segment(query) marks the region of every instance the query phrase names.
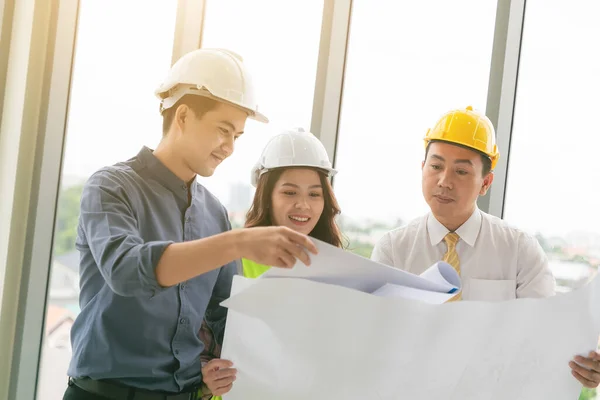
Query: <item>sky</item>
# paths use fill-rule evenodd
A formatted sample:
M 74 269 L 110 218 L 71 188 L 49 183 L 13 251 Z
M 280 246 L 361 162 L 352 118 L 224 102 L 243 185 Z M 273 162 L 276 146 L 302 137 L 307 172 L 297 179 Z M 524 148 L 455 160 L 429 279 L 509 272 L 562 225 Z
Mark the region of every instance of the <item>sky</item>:
M 355 0 L 350 36 L 337 152 L 335 190 L 344 214 L 355 219 L 408 220 L 428 211 L 421 195 L 420 176 L 424 134 L 446 110 L 468 106 L 485 111 L 496 7 L 491 0 L 425 0 L 407 3 L 382 0 Z M 599 233 L 600 213 L 594 193 L 598 180 L 597 158 L 600 138 L 596 115 L 600 100 L 600 53 L 595 50 L 600 39 L 600 27 L 593 18 L 600 14 L 600 3 L 594 0 L 573 0 L 568 7 L 559 0 L 529 0 L 527 5 L 504 218 L 523 229 L 561 235 L 573 230 L 587 230 Z M 67 132 L 67 140 L 63 172 L 65 180 L 87 176 L 100 167 L 133 157 L 144 144 L 153 148 L 161 138 L 161 119 L 154 91 L 170 67 L 177 4 L 176 0 L 82 0 Z M 251 168 L 269 138 L 283 129 L 297 127 L 310 128 L 323 4 L 323 0 L 284 1 L 280 0 L 207 0 L 203 47 L 225 47 L 240 53 L 254 74 L 261 109 L 272 121 L 266 125 L 249 120 L 233 156 L 224 162 L 213 177 L 200 180 L 227 204 L 233 183 L 249 183 Z M 504 158 L 508 149 L 500 149 Z

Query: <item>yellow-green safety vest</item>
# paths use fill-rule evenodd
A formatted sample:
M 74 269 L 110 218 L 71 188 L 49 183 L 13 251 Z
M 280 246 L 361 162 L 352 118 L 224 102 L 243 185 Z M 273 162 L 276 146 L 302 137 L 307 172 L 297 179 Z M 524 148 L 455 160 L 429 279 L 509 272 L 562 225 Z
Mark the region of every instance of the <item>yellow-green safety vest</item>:
M 243 276 L 249 278 L 257 278 L 272 267 L 264 265 L 247 259 L 242 259 Z
M 256 278 L 260 276 L 269 269 L 272 267 L 266 265 L 260 264 L 250 260 L 246 259 L 242 259 L 242 266 L 243 276 L 249 278 Z M 210 400 L 222 400 L 221 396 L 213 396 Z

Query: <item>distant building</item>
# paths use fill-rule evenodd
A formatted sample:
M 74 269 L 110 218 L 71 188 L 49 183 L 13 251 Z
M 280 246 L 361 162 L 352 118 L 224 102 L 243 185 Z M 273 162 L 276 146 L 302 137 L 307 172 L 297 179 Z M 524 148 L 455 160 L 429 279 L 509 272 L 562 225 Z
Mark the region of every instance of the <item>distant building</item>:
M 68 378 L 66 372 L 71 359 L 72 350 L 70 340 L 70 332 L 76 317 L 79 312 L 79 251 L 73 251 L 62 255 L 54 257 L 52 264 L 45 323 L 45 332 L 42 351 L 37 399 L 48 400 L 61 399 L 67 386 Z
M 235 229 L 243 227 L 245 223 L 246 213 L 246 211 L 229 211 L 228 216 L 233 229 Z
M 562 293 L 570 291 L 584 286 L 596 273 L 595 269 L 585 263 L 571 262 L 556 260 L 550 260 L 549 266 L 556 280 L 556 284 L 557 292 Z
M 47 308 L 45 326 L 45 335 L 43 343 L 39 378 L 37 399 L 46 400 L 54 400 L 61 399 L 67 386 L 68 377 L 66 373 L 71 357 L 70 333 L 75 317 L 74 313 L 67 309 L 50 303 Z
M 73 312 L 65 308 L 50 303 L 47 308 L 45 327 L 45 334 L 47 343 L 50 347 L 57 348 L 68 348 L 70 352 L 70 331 L 75 319 L 75 316 Z
M 566 235 L 566 239 L 571 247 L 583 248 L 587 250 L 597 249 L 600 250 L 600 234 L 596 233 L 580 231 L 572 232 Z
M 568 245 L 567 241 L 563 238 L 559 237 L 547 237 L 545 238 L 544 238 L 546 243 L 549 248 L 556 249 L 560 249 L 568 246 Z
M 73 251 L 62 255 L 54 257 L 52 265 L 48 298 L 50 303 L 68 308 L 74 304 L 78 304 L 79 294 L 79 251 Z
M 254 190 L 252 186 L 246 183 L 236 182 L 230 186 L 230 190 L 229 201 L 227 208 L 230 213 L 244 213 L 244 215 L 251 205 L 253 198 L 254 194 Z

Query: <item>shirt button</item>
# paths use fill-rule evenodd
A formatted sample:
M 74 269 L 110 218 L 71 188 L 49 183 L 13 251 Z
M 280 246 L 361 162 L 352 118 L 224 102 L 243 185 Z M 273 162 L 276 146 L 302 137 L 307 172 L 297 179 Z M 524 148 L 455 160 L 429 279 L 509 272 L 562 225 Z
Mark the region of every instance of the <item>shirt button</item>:
M 186 319 L 185 318 L 181 318 L 180 321 L 181 324 L 185 324 L 186 323 Z
M 186 223 L 188 223 L 192 220 L 191 219 L 190 217 L 186 217 L 185 220 Z
M 181 284 L 181 290 L 184 290 L 185 288 L 185 284 Z
M 181 187 L 183 190 L 187 190 L 187 186 L 186 185 L 182 185 Z
M 174 352 L 176 355 L 179 354 L 179 350 L 177 348 Z

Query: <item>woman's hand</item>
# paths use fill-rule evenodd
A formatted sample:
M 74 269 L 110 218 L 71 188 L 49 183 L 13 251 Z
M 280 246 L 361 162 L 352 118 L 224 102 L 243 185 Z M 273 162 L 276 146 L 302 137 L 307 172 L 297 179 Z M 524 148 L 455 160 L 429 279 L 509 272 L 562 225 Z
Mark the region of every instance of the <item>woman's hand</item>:
M 220 359 L 213 359 L 206 364 L 202 369 L 203 382 L 210 390 L 214 396 L 220 396 L 230 391 L 235 380 L 237 371 L 238 370 L 231 368 L 233 365 L 231 361 Z

